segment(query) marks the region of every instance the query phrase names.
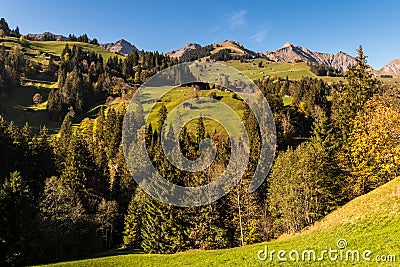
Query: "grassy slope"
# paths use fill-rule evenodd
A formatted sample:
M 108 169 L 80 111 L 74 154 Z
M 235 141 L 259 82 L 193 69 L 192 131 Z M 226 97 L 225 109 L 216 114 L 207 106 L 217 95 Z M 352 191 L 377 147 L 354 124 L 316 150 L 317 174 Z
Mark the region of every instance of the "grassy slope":
M 10 92 L 7 97 L 0 99 L 0 112 L 8 121 L 14 121 L 17 125 L 21 126 L 28 122 L 31 127 L 36 130 L 45 125 L 49 130 L 57 130 L 61 126 L 57 123 L 51 120 L 46 110 L 47 97 L 50 91 L 50 88 L 56 86 L 54 83 L 50 85 L 45 83 L 39 83 L 27 83 L 22 86 L 15 89 Z M 49 53 L 53 55 L 60 56 L 67 42 L 71 49 L 74 44 L 86 51 L 90 50 L 102 55 L 105 60 L 116 55 L 99 46 L 78 42 L 50 41 L 32 41 L 26 40 L 22 42 L 17 38 L 7 36 L 1 44 L 4 45 L 7 50 L 15 46 L 20 47 L 25 53 L 26 57 L 39 63 L 47 65 L 49 61 L 44 58 L 44 53 Z M 33 105 L 32 97 L 35 93 L 39 93 L 42 95 L 44 103 L 39 106 Z M 37 49 L 41 54 L 35 57 Z M 119 54 L 118 57 L 123 58 Z
M 62 41 L 33 41 L 25 40 L 23 45 L 18 38 L 11 37 L 6 37 L 3 43 L 7 49 L 9 49 L 16 45 L 22 47 L 24 52 L 35 55 L 38 49 L 42 54 L 37 57 L 31 57 L 31 59 L 35 60 L 40 64 L 44 59 L 44 53 L 49 53 L 53 55 L 60 56 L 67 43 L 71 49 L 74 44 L 86 51 L 90 50 L 102 55 L 102 56 L 106 61 L 110 57 L 114 57 L 116 54 L 109 51 L 105 49 L 100 46 L 96 46 L 96 45 L 78 42 Z M 119 58 L 123 56 L 118 55 Z
M 269 250 L 284 250 L 288 251 L 295 249 L 301 252 L 306 249 L 316 250 L 318 259 L 322 250 L 331 248 L 337 249 L 336 243 L 339 238 L 347 239 L 348 245 L 344 250 L 358 250 L 362 253 L 365 249 L 372 250 L 371 262 L 361 261 L 346 261 L 329 262 L 326 255 L 325 260 L 317 262 L 310 262 L 306 261 L 279 263 L 275 260 L 273 265 L 300 266 L 377 266 L 376 255 L 396 255 L 397 265 L 400 260 L 400 233 L 399 229 L 400 221 L 400 179 L 398 178 L 370 193 L 354 200 L 343 206 L 312 226 L 298 234 L 294 235 L 283 236 L 276 241 L 258 244 L 237 248 L 222 250 L 185 252 L 172 255 L 140 255 L 136 254 L 104 257 L 100 258 L 54 264 L 50 266 L 271 266 L 270 260 L 262 261 L 257 259 L 257 252 L 267 245 Z M 396 263 L 382 263 L 382 266 L 396 266 Z
M 215 114 L 215 119 L 222 119 L 228 120 L 229 125 L 225 125 L 236 131 L 241 129 L 233 123 L 229 122 L 229 118 L 231 118 L 231 113 L 224 112 L 219 109 L 218 110 L 210 104 L 202 103 L 197 104 L 193 104 L 193 109 L 187 110 L 180 109 L 180 113 L 183 117 L 188 116 L 196 116 L 201 114 L 203 115 L 209 112 Z M 162 98 L 169 113 L 177 106 L 190 98 L 193 89 L 189 87 L 182 87 L 180 88 L 176 88 L 165 95 Z M 216 91 L 217 95 L 220 99 L 220 101 L 232 108 L 233 111 L 237 113 L 241 119 L 243 115 L 242 101 L 231 98 L 229 92 Z M 148 118 L 148 121 L 154 128 L 157 124 L 158 117 L 158 112 L 162 104 L 160 101 L 154 107 Z M 212 135 L 214 128 L 218 131 L 223 130 L 222 126 L 214 120 L 205 119 L 204 122 L 207 131 Z M 199 97 L 207 97 L 209 90 L 201 90 L 197 93 Z M 194 130 L 194 121 L 188 123 L 188 127 L 189 131 Z M 144 110 L 148 111 L 151 108 L 152 104 L 144 104 Z M 156 95 L 157 95 L 159 90 L 155 89 L 150 91 Z M 215 112 L 211 112 L 214 110 L 215 108 Z
M 241 71 L 246 75 L 252 79 L 257 79 L 261 78 L 265 76 L 276 76 L 286 78 L 287 75 L 290 80 L 297 80 L 303 77 L 318 77 L 310 71 L 309 68 L 305 62 L 297 63 L 279 63 L 269 62 L 264 59 L 255 59 L 253 60 L 249 60 L 249 62 L 241 62 L 238 60 L 231 60 L 224 63 Z M 258 64 L 261 60 L 263 63 L 263 68 L 259 68 Z

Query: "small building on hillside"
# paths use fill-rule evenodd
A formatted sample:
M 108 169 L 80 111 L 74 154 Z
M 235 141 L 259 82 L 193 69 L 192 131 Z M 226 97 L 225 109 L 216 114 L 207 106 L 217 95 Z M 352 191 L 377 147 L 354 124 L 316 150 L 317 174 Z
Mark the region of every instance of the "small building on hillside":
M 187 102 L 184 102 L 183 104 L 183 108 L 186 109 L 192 109 L 192 104 Z

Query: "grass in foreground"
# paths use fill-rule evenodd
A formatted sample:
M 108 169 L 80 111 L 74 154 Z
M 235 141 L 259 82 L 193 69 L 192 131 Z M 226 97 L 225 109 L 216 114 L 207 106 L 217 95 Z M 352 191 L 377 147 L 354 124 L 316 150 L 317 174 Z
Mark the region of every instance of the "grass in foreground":
M 375 190 L 350 202 L 307 229 L 295 235 L 286 235 L 275 241 L 263 243 L 237 248 L 222 250 L 185 252 L 172 255 L 141 255 L 137 254 L 113 256 L 53 264 L 48 266 L 188 266 L 269 266 L 273 265 L 286 266 L 397 266 L 400 261 L 400 179 L 398 178 Z M 260 250 L 264 250 L 266 245 L 269 252 L 282 250 L 288 251 L 297 250 L 301 254 L 303 250 L 316 250 L 316 259 L 320 258 L 322 250 L 334 250 L 343 251 L 343 260 L 330 261 L 327 254 L 322 261 L 304 261 L 300 260 L 296 262 L 290 260 L 287 253 L 288 262 L 278 262 L 276 252 L 275 252 L 272 263 L 269 259 L 262 261 L 257 258 L 257 254 Z M 362 254 L 366 250 L 371 250 L 370 261 L 357 260 L 357 256 L 353 262 L 351 254 L 349 254 L 349 260 L 345 262 L 347 250 L 357 250 Z M 349 245 L 342 250 L 337 247 L 338 239 L 345 239 Z

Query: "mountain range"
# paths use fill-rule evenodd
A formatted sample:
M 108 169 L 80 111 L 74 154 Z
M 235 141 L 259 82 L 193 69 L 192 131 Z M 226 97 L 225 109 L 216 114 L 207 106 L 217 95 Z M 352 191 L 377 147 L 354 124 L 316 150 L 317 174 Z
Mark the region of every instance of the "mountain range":
M 284 44 L 284 46 L 275 50 L 269 51 L 262 53 L 255 52 L 245 48 L 243 45 L 236 41 L 226 40 L 226 41 L 211 45 L 213 49 L 210 54 L 216 53 L 220 50 L 225 49 L 229 49 L 231 54 L 238 55 L 246 55 L 252 57 L 265 56 L 272 61 L 284 63 L 297 62 L 308 62 L 316 64 L 329 66 L 342 71 L 346 71 L 350 65 L 351 66 L 355 64 L 355 59 L 351 56 L 341 51 L 335 54 L 322 53 L 318 52 L 314 52 L 302 47 L 294 45 L 288 42 Z M 193 43 L 185 45 L 183 48 L 165 53 L 171 57 L 176 58 L 181 57 L 185 52 L 201 48 L 201 45 Z
M 347 71 L 349 67 L 355 64 L 355 58 L 347 53 L 340 51 L 335 54 L 316 52 L 300 46 L 296 46 L 288 42 L 286 43 L 280 48 L 262 53 L 257 52 L 246 49 L 243 45 L 236 41 L 225 40 L 226 41 L 211 45 L 213 47 L 212 54 L 217 52 L 222 49 L 230 49 L 232 54 L 239 55 L 248 55 L 252 57 L 261 56 L 263 55 L 272 61 L 284 63 L 299 62 L 307 62 L 332 67 L 341 71 Z M 378 77 L 385 75 L 386 76 L 390 76 L 400 78 L 400 59 L 395 59 L 390 62 L 379 70 L 372 70 L 372 73 Z M 181 57 L 185 52 L 192 50 L 201 48 L 201 45 L 194 43 L 189 43 L 182 48 L 177 50 L 173 50 L 167 53 L 170 57 L 177 58 Z
M 246 48 L 237 41 L 227 40 L 222 42 L 210 45 L 211 49 L 211 54 L 216 53 L 223 49 L 229 49 L 231 54 L 236 55 L 245 55 L 252 57 L 264 56 L 272 61 L 284 63 L 299 62 L 307 62 L 332 67 L 341 71 L 345 71 L 351 66 L 355 64 L 355 58 L 341 51 L 340 51 L 335 54 L 316 52 L 300 46 L 296 46 L 289 42 L 285 43 L 282 47 L 274 50 L 268 51 L 262 53 L 253 51 Z M 119 41 L 109 43 L 101 44 L 102 47 L 112 52 L 124 55 L 127 55 L 134 51 L 140 52 L 134 45 L 123 39 L 117 40 Z M 379 77 L 382 76 L 390 76 L 400 78 L 400 59 L 395 59 L 390 62 L 378 70 L 372 70 L 373 74 Z M 202 48 L 201 44 L 189 43 L 178 49 L 167 52 L 166 54 L 172 58 L 179 58 L 188 51 L 194 50 Z M 58 41 L 64 41 L 67 39 L 65 36 L 48 32 L 45 32 L 41 34 L 26 34 L 25 36 L 32 40 L 42 41 L 50 37 Z
M 330 66 L 341 71 L 345 71 L 351 66 L 355 64 L 355 60 L 354 57 L 340 51 L 335 54 L 331 54 L 318 52 L 314 52 L 300 46 L 295 46 L 289 42 L 287 42 L 280 48 L 264 53 L 264 55 L 268 57 L 272 61 L 285 63 L 292 62 L 302 62 L 300 61 L 308 62 L 320 65 Z

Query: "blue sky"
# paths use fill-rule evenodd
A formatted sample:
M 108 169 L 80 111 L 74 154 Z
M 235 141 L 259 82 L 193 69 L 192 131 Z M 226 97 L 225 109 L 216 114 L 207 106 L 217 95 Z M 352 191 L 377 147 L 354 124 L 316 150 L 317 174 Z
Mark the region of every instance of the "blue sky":
M 354 56 L 358 45 L 362 44 L 372 66 L 378 68 L 395 58 L 400 58 L 400 1 L 364 1 L 358 0 L 310 1 L 210 1 L 206 0 L 198 1 L 96 1 L 75 0 L 63 1 L 34 1 L 2 0 L 0 4 L 0 17 L 5 17 L 11 27 L 19 26 L 22 33 L 40 33 L 46 31 L 67 35 L 71 33 L 78 35 L 86 32 L 90 38 L 96 38 L 101 42 L 109 42 L 124 38 L 131 42 L 140 49 L 165 52 L 182 47 L 185 43 L 194 42 L 203 45 L 219 42 L 228 39 L 237 40 L 250 49 L 257 51 L 271 50 L 280 47 L 287 41 L 306 47 L 314 51 L 334 53 L 341 50 Z

